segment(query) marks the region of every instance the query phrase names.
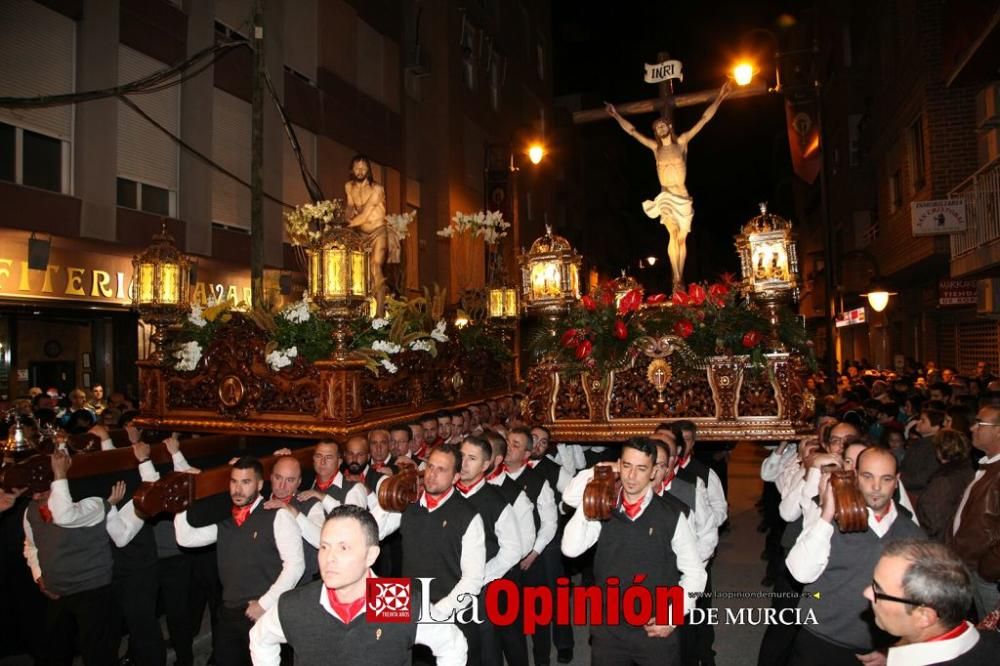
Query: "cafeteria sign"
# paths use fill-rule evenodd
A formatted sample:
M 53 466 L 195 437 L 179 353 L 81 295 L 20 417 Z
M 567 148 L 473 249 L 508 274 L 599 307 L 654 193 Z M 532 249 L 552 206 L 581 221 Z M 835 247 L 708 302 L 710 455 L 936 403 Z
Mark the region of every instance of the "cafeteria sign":
M 840 313 L 836 314 L 835 325 L 838 328 L 854 325 L 866 323 L 866 315 L 864 306 Z
M 964 199 L 943 199 L 941 200 L 915 201 L 911 203 L 911 212 L 912 232 L 914 236 L 943 235 L 966 231 L 966 216 Z
M 956 306 L 977 305 L 977 282 L 973 280 L 939 280 L 939 306 Z

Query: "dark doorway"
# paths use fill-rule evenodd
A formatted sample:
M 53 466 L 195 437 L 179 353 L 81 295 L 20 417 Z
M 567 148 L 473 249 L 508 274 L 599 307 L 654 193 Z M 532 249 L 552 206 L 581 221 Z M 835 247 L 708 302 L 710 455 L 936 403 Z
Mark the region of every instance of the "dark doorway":
M 66 395 L 76 387 L 75 364 L 71 361 L 59 361 L 37 362 L 32 361 L 29 366 L 30 385 L 39 387 L 44 391 L 51 387 L 57 388 L 61 394 Z

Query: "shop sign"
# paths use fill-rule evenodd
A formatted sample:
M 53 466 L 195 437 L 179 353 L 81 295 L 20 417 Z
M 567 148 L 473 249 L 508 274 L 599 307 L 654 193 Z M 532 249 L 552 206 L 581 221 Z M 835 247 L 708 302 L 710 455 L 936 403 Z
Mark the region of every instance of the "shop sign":
M 911 203 L 911 212 L 912 232 L 914 236 L 943 235 L 966 231 L 966 215 L 964 199 L 943 199 L 940 200 L 916 201 Z
M 860 307 L 837 314 L 835 322 L 836 327 L 839 328 L 866 323 L 866 315 L 864 307 Z
M 977 305 L 977 282 L 974 280 L 939 280 L 939 306 L 960 306 Z

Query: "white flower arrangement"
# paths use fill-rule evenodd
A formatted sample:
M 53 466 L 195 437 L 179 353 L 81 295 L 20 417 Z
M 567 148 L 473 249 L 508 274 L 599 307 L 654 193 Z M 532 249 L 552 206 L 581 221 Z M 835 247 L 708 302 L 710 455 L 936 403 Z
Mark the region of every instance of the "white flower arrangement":
M 390 341 L 377 340 L 372 343 L 371 347 L 372 351 L 383 352 L 390 355 L 398 354 L 402 349 L 401 346 Z
M 450 238 L 457 234 L 471 234 L 482 239 L 486 243 L 493 245 L 505 238 L 511 225 L 503 219 L 502 213 L 498 211 L 482 211 L 467 214 L 459 211 L 455 213 L 450 225 L 444 229 L 438 230 L 436 234 L 442 237 Z
M 179 360 L 174 366 L 177 371 L 191 371 L 195 369 L 202 356 L 202 349 L 200 345 L 197 341 L 190 341 L 182 344 L 179 350 L 174 353 L 174 358 Z
M 344 210 L 342 201 L 337 199 L 301 204 L 285 214 L 286 228 L 292 246 L 305 246 L 318 243 L 326 239 L 332 228 L 341 224 Z
M 294 358 L 298 356 L 297 348 L 294 346 L 284 350 L 277 349 L 269 353 L 266 357 L 266 362 L 273 371 L 277 371 L 292 364 Z
M 376 318 L 378 317 L 372 319 L 372 329 L 377 331 L 389 325 L 389 321 L 388 317 L 384 318 Z
M 388 359 L 381 359 L 380 364 L 385 370 L 391 374 L 396 374 L 398 371 L 398 366 L 393 363 Z
M 412 351 L 421 351 L 429 353 L 434 353 L 435 349 L 434 342 L 425 338 L 424 338 L 411 341 L 409 346 Z
M 390 214 L 384 217 L 391 233 L 395 235 L 396 239 L 400 241 L 405 240 L 408 236 L 408 226 L 412 223 L 416 216 L 416 211 L 405 212 L 407 213 L 395 214 Z
M 443 319 L 438 321 L 434 328 L 431 332 L 430 335 L 435 341 L 443 343 L 448 341 L 450 339 L 445 334 L 446 323 Z
M 196 303 L 191 305 L 191 311 L 188 315 L 188 321 L 192 324 L 200 328 L 206 326 L 208 322 L 203 316 L 203 309 Z
M 311 317 L 310 310 L 310 302 L 307 293 L 304 293 L 302 300 L 285 307 L 281 312 L 280 316 L 292 323 L 303 323 L 309 321 Z

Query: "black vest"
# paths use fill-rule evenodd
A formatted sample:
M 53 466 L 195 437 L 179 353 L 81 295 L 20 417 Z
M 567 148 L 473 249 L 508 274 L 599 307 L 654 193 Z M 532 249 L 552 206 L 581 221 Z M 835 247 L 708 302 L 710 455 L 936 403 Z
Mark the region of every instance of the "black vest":
M 502 494 L 498 489 L 484 480 L 481 486 L 474 494 L 464 497 L 481 517 L 484 527 L 485 539 L 486 561 L 490 560 L 496 556 L 499 551 L 499 544 L 495 529 L 503 512 L 509 505 Z
M 319 572 L 318 565 L 318 550 L 303 537 L 302 543 L 305 568 L 302 576 L 297 584 L 299 587 L 315 580 Z M 305 503 L 301 502 L 293 496 L 289 503 L 305 516 L 308 516 L 309 510 L 305 507 Z M 309 508 L 316 504 L 315 500 L 309 502 Z
M 640 585 L 648 589 L 655 596 L 655 587 L 677 585 L 681 579 L 672 545 L 672 541 L 681 512 L 677 506 L 679 501 L 662 498 L 654 494 L 646 508 L 634 522 L 619 509 L 613 510 L 610 518 L 602 523 L 602 529 L 597 543 L 594 561 L 595 584 L 605 587 L 609 578 L 616 577 L 620 580 L 619 595 L 619 608 L 623 594 L 633 583 L 634 576 L 641 573 L 647 575 Z M 623 621 L 617 626 L 593 626 L 593 633 L 613 636 L 620 639 L 631 640 L 647 636 L 641 627 L 630 626 Z
M 533 506 L 533 511 L 536 533 L 540 528 L 541 523 L 540 516 L 537 505 L 539 496 L 545 484 L 546 480 L 542 474 L 537 472 L 531 468 L 524 468 L 520 475 L 517 479 L 511 479 L 523 489 Z
M 46 522 L 41 518 L 38 501 L 31 501 L 26 510 L 27 520 L 31 528 L 43 579 L 49 591 L 64 596 L 99 588 L 109 584 L 112 577 L 112 562 L 111 543 L 104 520 L 91 527 L 69 528 Z M 109 505 L 105 502 L 105 513 Z
M 282 570 L 282 561 L 276 545 L 274 533 L 274 521 L 278 511 L 264 509 L 261 502 L 251 513 L 241 527 L 237 527 L 231 516 L 218 524 L 217 551 L 218 570 L 221 582 L 223 603 L 227 608 L 238 608 L 263 595 L 270 589 Z
M 696 492 L 696 484 L 688 480 L 675 476 L 665 496 L 670 496 L 680 501 L 684 506 L 684 515 L 689 516 L 691 511 L 696 510 L 697 493 Z
M 320 605 L 321 595 L 326 593 L 321 580 L 281 594 L 278 601 L 278 616 L 287 641 L 294 651 L 295 666 L 326 666 L 333 663 L 346 666 L 369 664 L 408 666 L 411 662 L 411 649 L 414 644 L 417 626 L 416 621 L 419 608 L 419 584 L 411 585 L 411 623 L 392 622 L 378 623 L 368 622 L 364 613 L 346 625 Z
M 678 469 L 677 477 L 685 479 L 694 484 L 696 479 L 701 479 L 707 490 L 710 473 L 710 469 L 701 462 L 692 456 L 687 464 L 684 468 Z
M 340 505 L 345 504 L 347 495 L 357 483 L 349 481 L 344 477 L 342 472 L 338 472 L 341 476 L 341 485 L 338 487 L 335 483 L 331 483 L 324 493 L 338 501 Z M 312 498 L 300 504 L 302 510 L 307 513 L 318 500 Z M 311 489 L 318 490 L 314 483 Z
M 544 477 L 551 487 L 555 497 L 555 501 L 557 506 L 561 500 L 561 494 L 558 490 L 558 484 L 561 468 L 559 464 L 547 456 L 543 456 L 538 462 L 533 469 Z
M 116 580 L 135 574 L 150 575 L 155 575 L 151 570 L 156 564 L 158 560 L 158 550 L 153 528 L 147 521 L 132 540 L 122 548 L 112 548 L 114 566 L 113 571 Z
M 430 577 L 434 579 L 430 587 L 430 602 L 436 603 L 446 596 L 454 587 L 462 576 L 461 564 L 462 540 L 471 522 L 477 514 L 472 505 L 455 489 L 449 498 L 431 513 L 418 502 L 410 504 L 401 515 L 400 530 L 402 537 L 402 573 L 406 578 Z

